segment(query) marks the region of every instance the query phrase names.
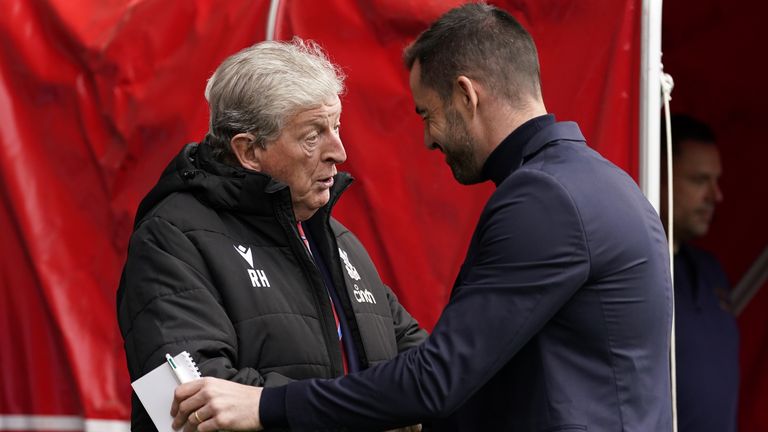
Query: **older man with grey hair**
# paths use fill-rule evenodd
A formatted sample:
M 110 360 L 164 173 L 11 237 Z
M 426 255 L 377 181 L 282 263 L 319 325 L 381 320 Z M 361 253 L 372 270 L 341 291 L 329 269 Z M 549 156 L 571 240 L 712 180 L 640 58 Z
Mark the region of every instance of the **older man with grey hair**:
M 203 142 L 186 145 L 140 204 L 117 297 L 118 314 L 130 375 L 135 380 L 164 362 L 164 353 L 190 352 L 202 374 L 254 386 L 276 386 L 300 379 L 337 377 L 382 362 L 419 343 L 427 336 L 383 282 L 359 240 L 331 216 L 332 207 L 353 180 L 347 173 L 338 173 L 336 167 L 347 158 L 339 134 L 343 76 L 316 44 L 296 39 L 290 42 L 261 42 L 226 59 L 209 80 L 205 94 L 210 106 L 210 129 Z M 134 395 L 131 427 L 135 431 L 156 430 L 144 409 Z M 196 413 L 189 420 L 195 425 L 206 420 Z

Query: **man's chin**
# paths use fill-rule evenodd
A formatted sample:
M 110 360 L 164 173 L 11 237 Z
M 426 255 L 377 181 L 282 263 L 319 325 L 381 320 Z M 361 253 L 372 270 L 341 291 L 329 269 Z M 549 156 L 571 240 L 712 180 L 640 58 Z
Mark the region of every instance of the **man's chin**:
M 329 202 L 329 193 L 321 193 L 313 201 L 294 202 L 294 212 L 298 220 L 306 220 L 312 217 L 315 213 Z
M 479 174 L 465 169 L 455 167 L 455 165 L 451 165 L 451 170 L 453 175 L 457 182 L 463 185 L 471 185 L 479 183 L 483 180 L 482 179 Z
M 694 235 L 697 237 L 702 237 L 706 235 L 709 231 L 709 224 L 705 224 L 707 225 L 700 226 L 695 229 Z
M 477 184 L 482 182 L 482 179 L 475 177 L 457 177 L 455 174 L 454 177 L 459 184 L 467 186 Z
M 688 241 L 705 236 L 709 230 L 709 224 L 696 224 L 695 226 L 691 226 L 689 229 L 684 231 L 685 232 L 680 233 L 683 241 Z

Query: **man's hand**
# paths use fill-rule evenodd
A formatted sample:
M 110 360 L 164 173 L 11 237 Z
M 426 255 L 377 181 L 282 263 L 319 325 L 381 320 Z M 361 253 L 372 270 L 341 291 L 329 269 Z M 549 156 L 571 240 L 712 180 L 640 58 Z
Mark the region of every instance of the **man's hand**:
M 244 385 L 221 379 L 209 377 L 205 377 L 176 387 L 171 413 L 174 418 L 173 428 L 177 429 L 184 426 L 184 432 L 192 432 L 196 430 L 203 432 L 222 430 L 240 431 L 245 430 L 262 430 L 259 414 L 259 405 L 262 388 Z

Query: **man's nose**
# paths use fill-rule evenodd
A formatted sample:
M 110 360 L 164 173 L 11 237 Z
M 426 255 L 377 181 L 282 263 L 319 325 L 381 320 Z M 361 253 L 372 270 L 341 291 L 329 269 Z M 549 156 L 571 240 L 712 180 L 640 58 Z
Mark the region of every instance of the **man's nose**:
M 435 141 L 429 132 L 428 128 L 426 126 L 424 129 L 424 146 L 429 150 L 434 150 L 438 148 L 438 147 Z
M 709 194 L 712 199 L 715 203 L 719 203 L 723 201 L 724 197 L 719 185 L 717 181 L 714 181 L 710 183 L 709 190 Z
M 334 133 L 330 135 L 327 149 L 324 158 L 325 161 L 330 163 L 339 164 L 345 162 L 347 157 L 345 149 L 339 135 Z
M 719 184 L 715 183 L 713 190 L 716 202 L 722 202 L 724 198 L 724 196 L 720 187 Z

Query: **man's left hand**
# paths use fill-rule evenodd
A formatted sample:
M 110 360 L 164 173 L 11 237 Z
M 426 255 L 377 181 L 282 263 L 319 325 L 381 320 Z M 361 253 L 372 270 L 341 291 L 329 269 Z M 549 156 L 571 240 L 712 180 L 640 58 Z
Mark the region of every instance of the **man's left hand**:
M 221 430 L 239 431 L 244 430 L 263 430 L 259 416 L 259 405 L 262 388 L 244 385 L 221 379 L 209 377 L 205 377 L 176 387 L 171 413 L 174 418 L 173 428 L 177 429 L 184 426 L 184 432 L 192 432 L 196 430 L 202 432 Z

